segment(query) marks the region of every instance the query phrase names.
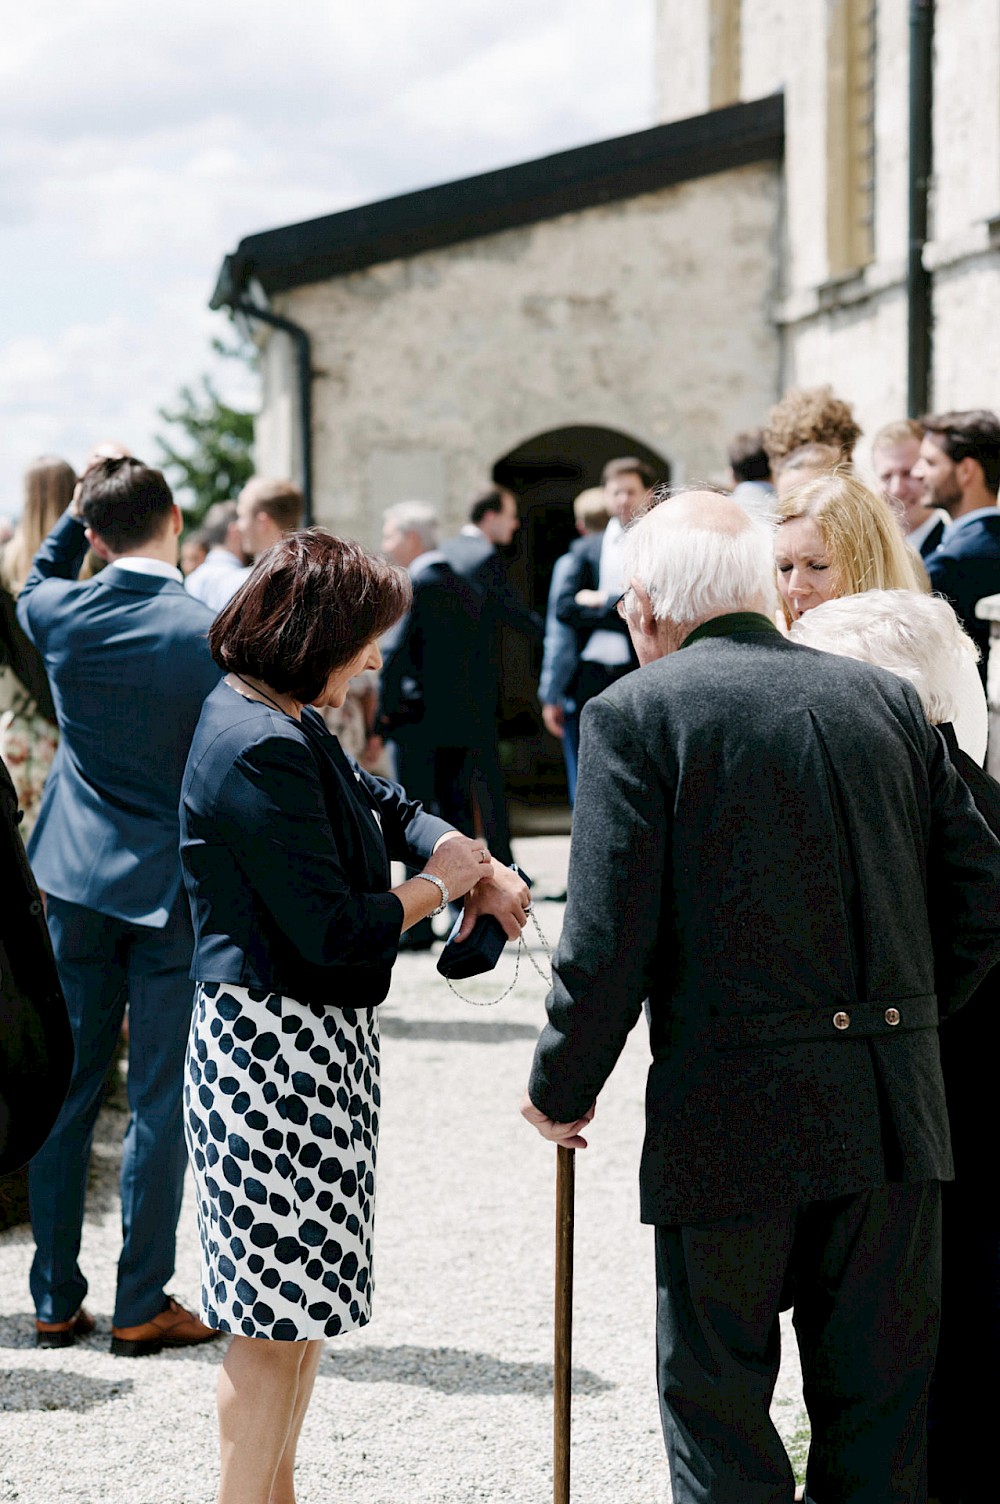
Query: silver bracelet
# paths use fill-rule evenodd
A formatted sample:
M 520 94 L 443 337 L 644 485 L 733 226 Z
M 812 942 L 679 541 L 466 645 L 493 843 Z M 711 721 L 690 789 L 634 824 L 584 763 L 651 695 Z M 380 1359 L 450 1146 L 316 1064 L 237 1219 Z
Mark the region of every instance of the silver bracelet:
M 434 884 L 439 890 L 441 895 L 441 900 L 437 907 L 433 909 L 428 917 L 432 918 L 442 913 L 447 907 L 450 901 L 449 891 L 443 880 L 438 876 L 423 872 L 414 875 L 417 877 Z

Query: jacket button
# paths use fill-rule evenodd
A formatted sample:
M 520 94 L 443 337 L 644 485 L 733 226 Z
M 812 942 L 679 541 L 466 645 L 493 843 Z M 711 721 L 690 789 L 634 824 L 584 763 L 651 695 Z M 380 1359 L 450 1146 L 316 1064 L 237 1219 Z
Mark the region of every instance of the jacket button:
M 900 1013 L 896 1008 L 891 1007 L 886 1010 L 884 1015 L 886 1023 L 891 1026 L 895 1026 L 899 1024 L 900 1020 Z
M 846 1012 L 840 1011 L 833 1016 L 832 1022 L 837 1030 L 846 1030 L 850 1024 L 850 1017 Z
M 38 900 L 33 900 L 29 906 L 29 913 L 34 916 L 42 913 L 42 903 Z

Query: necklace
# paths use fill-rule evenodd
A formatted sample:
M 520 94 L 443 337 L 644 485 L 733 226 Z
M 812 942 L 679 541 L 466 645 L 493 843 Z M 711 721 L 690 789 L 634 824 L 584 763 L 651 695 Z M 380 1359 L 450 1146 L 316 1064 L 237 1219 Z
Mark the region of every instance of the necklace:
M 293 714 L 288 711 L 264 691 L 251 684 L 236 671 L 231 671 L 234 677 L 244 684 L 246 688 L 250 690 L 254 696 L 258 696 L 263 700 L 284 714 L 289 715 Z

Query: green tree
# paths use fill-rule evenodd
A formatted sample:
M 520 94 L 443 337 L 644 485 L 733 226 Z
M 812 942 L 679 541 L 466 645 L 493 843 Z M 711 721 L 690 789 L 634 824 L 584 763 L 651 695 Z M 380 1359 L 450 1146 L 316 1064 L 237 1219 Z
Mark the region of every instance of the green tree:
M 176 435 L 158 436 L 159 461 L 177 490 L 191 524 L 197 526 L 212 503 L 233 499 L 253 472 L 252 448 L 254 433 L 254 414 L 230 407 L 222 401 L 210 377 L 205 374 L 196 388 L 186 385 L 181 388 L 175 407 L 158 409 L 160 419 L 175 430 Z

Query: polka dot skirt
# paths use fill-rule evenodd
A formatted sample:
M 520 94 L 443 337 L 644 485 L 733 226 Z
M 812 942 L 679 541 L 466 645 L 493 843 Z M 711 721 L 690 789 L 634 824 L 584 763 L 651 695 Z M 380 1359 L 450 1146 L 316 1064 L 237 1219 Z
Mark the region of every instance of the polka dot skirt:
M 202 1257 L 201 1317 L 209 1326 L 226 1332 L 287 1341 L 320 1339 L 367 1324 L 371 1312 L 372 1244 L 379 1095 L 379 1041 L 377 1011 L 310 1007 L 289 998 L 223 983 L 197 985 L 185 1076 L 185 1131 L 195 1184 Z

